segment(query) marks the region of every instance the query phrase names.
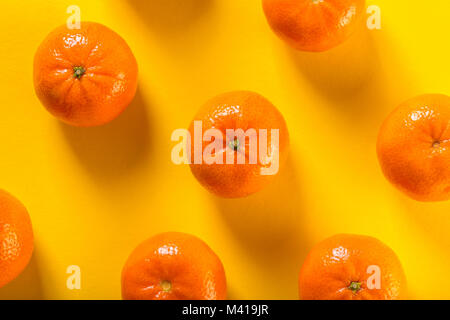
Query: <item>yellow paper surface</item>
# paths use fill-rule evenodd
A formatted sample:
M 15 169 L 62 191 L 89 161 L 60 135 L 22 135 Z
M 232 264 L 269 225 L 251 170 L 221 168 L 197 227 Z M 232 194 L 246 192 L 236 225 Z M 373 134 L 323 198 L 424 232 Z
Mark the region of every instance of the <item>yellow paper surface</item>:
M 0 111 L 0 187 L 12 193 L 26 205 L 32 218 L 35 235 L 35 253 L 29 266 L 19 278 L 0 290 L 0 298 L 75 299 L 120 299 L 120 269 L 137 243 L 159 232 L 182 231 L 196 235 L 206 241 L 220 257 L 226 269 L 230 299 L 297 299 L 297 276 L 305 256 L 314 244 L 335 233 L 353 233 L 371 235 L 385 242 L 399 255 L 407 275 L 411 299 L 450 298 L 450 203 L 417 203 L 395 190 L 382 175 L 376 158 L 375 145 L 379 126 L 388 113 L 402 101 L 422 93 L 450 93 L 449 1 L 370 0 L 367 4 L 381 7 L 382 30 L 363 29 L 342 46 L 322 54 L 300 53 L 291 49 L 274 35 L 265 20 L 260 0 L 98 0 L 56 1 L 29 0 L 22 2 L 4 0 L 1 5 L 4 16 L 0 21 L 0 91 L 2 97 Z M 175 166 L 171 161 L 171 131 L 187 127 L 200 105 L 215 94 L 238 89 L 252 90 L 262 94 L 277 106 L 287 121 L 291 137 L 291 155 L 285 170 L 269 188 L 250 198 L 238 200 L 221 200 L 211 195 L 198 184 L 187 166 Z M 39 44 L 51 30 L 66 22 L 66 8 L 73 3 L 81 7 L 82 19 L 103 23 L 119 33 L 132 48 L 140 67 L 139 88 L 135 101 L 123 115 L 106 126 L 88 129 L 74 128 L 61 124 L 46 111 L 35 96 L 32 80 L 33 56 Z M 68 290 L 66 268 L 76 264 L 81 267 L 82 290 Z

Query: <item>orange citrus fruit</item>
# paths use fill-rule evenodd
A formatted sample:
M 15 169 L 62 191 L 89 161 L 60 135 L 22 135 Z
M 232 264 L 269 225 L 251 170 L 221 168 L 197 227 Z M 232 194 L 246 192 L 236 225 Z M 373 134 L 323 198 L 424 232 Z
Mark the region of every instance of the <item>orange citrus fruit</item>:
M 207 189 L 220 197 L 231 198 L 245 197 L 260 190 L 268 184 L 278 172 L 288 156 L 289 136 L 286 123 L 281 113 L 265 98 L 257 93 L 246 91 L 236 91 L 220 95 L 208 101 L 199 111 L 194 118 L 189 128 L 192 142 L 190 149 L 191 170 L 200 183 Z M 220 134 L 216 136 L 210 142 L 196 143 L 195 123 L 201 123 L 203 133 L 206 134 L 211 128 Z M 209 162 L 204 158 L 196 162 L 195 155 L 211 154 L 218 162 Z M 228 131 L 233 129 L 235 133 L 241 132 L 241 134 L 232 134 Z M 209 148 L 212 142 L 216 144 L 216 148 Z
M 382 170 L 389 181 L 412 198 L 421 201 L 442 201 L 450 199 L 450 96 L 438 94 L 428 94 L 416 97 L 405 102 L 395 109 L 384 122 L 380 130 L 377 145 L 377 151 Z
M 309 300 L 383 300 L 404 299 L 406 295 L 406 279 L 400 261 L 390 248 L 375 238 L 365 236 L 341 234 L 329 238 L 316 245 L 309 253 L 301 269 L 299 276 L 299 291 L 300 299 Z
M 0 190 L 0 287 L 2 287 L 16 278 L 25 268 L 28 264 L 32 255 L 34 244 L 34 240 L 31 222 L 29 215 L 25 207 L 15 198 L 7 192 Z
M 34 83 L 36 94 L 48 111 L 64 122 L 76 126 L 95 126 L 107 123 L 115 118 L 130 104 L 137 90 L 137 77 L 138 69 L 136 60 L 127 44 L 118 34 L 101 24 L 90 22 L 81 22 L 81 29 L 69 29 L 64 25 L 51 32 L 39 47 L 35 55 L 34 64 Z
M 317 52 L 329 50 L 345 41 L 355 30 L 364 12 L 365 4 L 365 0 L 263 0 L 263 8 L 267 19 L 274 32 L 293 47 L 299 50 Z
M 122 297 L 126 300 L 226 300 L 226 281 L 224 268 L 220 260 L 206 243 L 194 236 L 182 233 L 171 232 L 157 235 L 140 244 L 129 257 L 122 271 Z

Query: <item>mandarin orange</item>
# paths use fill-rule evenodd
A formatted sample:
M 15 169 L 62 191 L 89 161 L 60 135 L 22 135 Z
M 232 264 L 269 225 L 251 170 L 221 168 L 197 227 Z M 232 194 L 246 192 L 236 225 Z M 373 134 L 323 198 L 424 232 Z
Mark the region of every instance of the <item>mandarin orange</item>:
M 299 276 L 299 291 L 300 299 L 309 300 L 390 300 L 406 298 L 406 279 L 401 263 L 393 251 L 387 246 L 375 238 L 365 236 L 341 234 L 329 238 L 316 245 L 309 253 L 301 269 Z
M 442 201 L 450 199 L 450 97 L 442 94 L 429 94 L 416 97 L 403 103 L 390 114 L 383 124 L 380 130 L 377 143 L 377 153 L 382 170 L 389 181 L 394 185 L 412 198 L 419 201 Z
M 126 300 L 225 300 L 227 295 L 225 271 L 219 258 L 206 243 L 194 236 L 182 233 L 170 232 L 157 235 L 140 244 L 130 255 L 122 271 L 122 297 Z
M 267 185 L 276 175 L 286 160 L 289 146 L 289 136 L 286 123 L 281 113 L 265 98 L 257 93 L 246 91 L 236 91 L 223 94 L 209 100 L 198 112 L 191 123 L 189 130 L 192 139 L 190 156 L 191 170 L 199 182 L 207 189 L 218 196 L 226 198 L 235 198 L 244 197 L 259 191 Z M 195 123 L 201 124 L 204 135 L 212 129 L 219 134 L 212 138 L 213 149 L 210 142 L 196 141 Z M 206 159 L 207 155 L 211 155 L 211 159 Z M 196 159 L 196 156 L 204 156 L 200 158 Z
M 21 202 L 7 192 L 0 190 L 0 287 L 4 286 L 19 276 L 28 264 L 31 258 L 34 246 L 34 239 L 31 221 L 28 212 Z
M 344 42 L 355 30 L 364 12 L 365 4 L 365 0 L 263 0 L 263 8 L 267 19 L 271 27 L 277 35 L 296 49 L 303 51 L 319 52 L 328 50 Z
M 138 69 L 136 60 L 128 45 L 118 34 L 101 24 L 90 22 L 81 22 L 81 29 L 69 29 L 64 25 L 51 32 L 39 47 L 35 55 L 34 64 L 34 83 L 36 94 L 48 111 L 64 122 L 76 126 L 84 127 L 102 125 L 116 118 L 132 101 L 137 89 L 137 77 Z

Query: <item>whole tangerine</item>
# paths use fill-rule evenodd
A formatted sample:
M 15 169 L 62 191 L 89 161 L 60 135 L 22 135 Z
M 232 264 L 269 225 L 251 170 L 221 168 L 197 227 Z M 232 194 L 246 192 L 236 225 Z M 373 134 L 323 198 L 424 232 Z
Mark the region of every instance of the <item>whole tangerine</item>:
M 189 128 L 190 136 L 193 141 L 190 147 L 190 169 L 199 182 L 207 189 L 218 196 L 226 198 L 238 198 L 247 196 L 259 191 L 269 184 L 281 169 L 287 157 L 289 146 L 289 135 L 286 123 L 282 115 L 272 103 L 259 94 L 248 91 L 235 91 L 219 95 L 209 100 L 203 105 L 195 116 Z M 204 134 L 213 129 L 216 133 L 209 143 L 195 141 L 196 131 L 196 123 L 200 123 Z M 208 160 L 204 158 L 197 160 L 195 155 L 212 157 Z
M 28 264 L 31 258 L 34 246 L 34 239 L 30 217 L 26 209 L 22 203 L 10 194 L 0 189 L 0 287 L 4 286 L 19 276 Z
M 122 272 L 122 297 L 126 300 L 225 300 L 227 294 L 225 273 L 222 263 L 218 257 L 207 244 L 198 238 L 184 233 L 169 232 L 157 235 L 141 243 L 131 254 L 126 262 Z
M 434 201 L 444 201 L 450 199 L 450 97 L 442 94 L 426 94 L 411 99 L 403 103 L 394 110 L 384 122 L 380 130 L 377 143 L 377 153 L 382 170 L 389 181 L 398 188 L 415 200 L 427 202 Z
M 137 80 L 138 68 L 136 60 L 131 50 L 123 38 L 107 27 L 93 22 L 81 22 L 81 29 L 69 29 L 65 25 L 56 29 L 49 34 L 39 47 L 34 57 L 34 85 L 37 96 L 50 113 L 67 124 L 85 127 L 101 125 L 111 121 L 124 111 L 134 98 L 137 88 Z
M 301 269 L 299 276 L 299 295 L 301 300 L 387 300 L 406 299 L 406 278 L 399 259 L 391 249 L 380 241 L 372 237 L 346 234 L 340 234 L 329 238 L 316 245 L 309 253 Z
M 265 14 L 270 26 L 277 35 L 297 50 L 315 52 L 325 51 L 337 46 L 349 38 L 358 26 L 358 24 L 364 12 L 365 4 L 365 0 L 262 0 L 263 7 Z

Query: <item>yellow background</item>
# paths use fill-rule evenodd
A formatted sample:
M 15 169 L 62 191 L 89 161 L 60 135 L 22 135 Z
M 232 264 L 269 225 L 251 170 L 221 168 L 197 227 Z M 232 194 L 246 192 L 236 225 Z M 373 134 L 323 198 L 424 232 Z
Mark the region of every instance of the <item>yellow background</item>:
M 26 205 L 32 218 L 36 240 L 34 256 L 28 268 L 18 279 L 0 290 L 0 298 L 79 299 L 120 299 L 120 268 L 136 244 L 156 233 L 167 231 L 181 231 L 194 234 L 206 241 L 221 258 L 227 273 L 230 299 L 297 299 L 297 273 L 307 253 L 314 244 L 333 234 L 345 232 L 372 235 L 392 247 L 403 263 L 408 279 L 411 299 L 450 298 L 450 203 L 418 203 L 402 195 L 387 182 L 380 171 L 375 152 L 375 142 L 379 126 L 389 111 L 406 99 L 422 93 L 450 93 L 449 1 L 372 0 L 367 3 L 381 6 L 382 29 L 373 31 L 364 29 L 339 48 L 323 54 L 299 53 L 289 48 L 270 31 L 263 14 L 260 0 L 157 0 L 91 1 L 29 0 L 20 2 L 1 1 L 3 16 L 0 22 L 0 86 L 1 94 L 0 125 L 0 187 L 12 193 Z M 291 155 L 287 167 L 271 186 L 259 194 L 243 200 L 219 200 L 198 185 L 187 166 L 175 166 L 171 161 L 171 134 L 174 129 L 187 127 L 200 104 L 214 95 L 236 89 L 249 89 L 263 94 L 281 110 L 288 124 L 291 135 Z M 81 6 L 83 20 L 97 21 L 110 27 L 124 37 L 136 55 L 140 69 L 139 91 L 134 102 L 122 116 L 104 127 L 86 129 L 72 128 L 60 123 L 44 110 L 35 95 L 32 83 L 32 59 L 37 46 L 52 29 L 67 21 L 66 7 L 72 4 Z M 66 289 L 66 267 L 79 264 L 82 274 L 82 290 Z

